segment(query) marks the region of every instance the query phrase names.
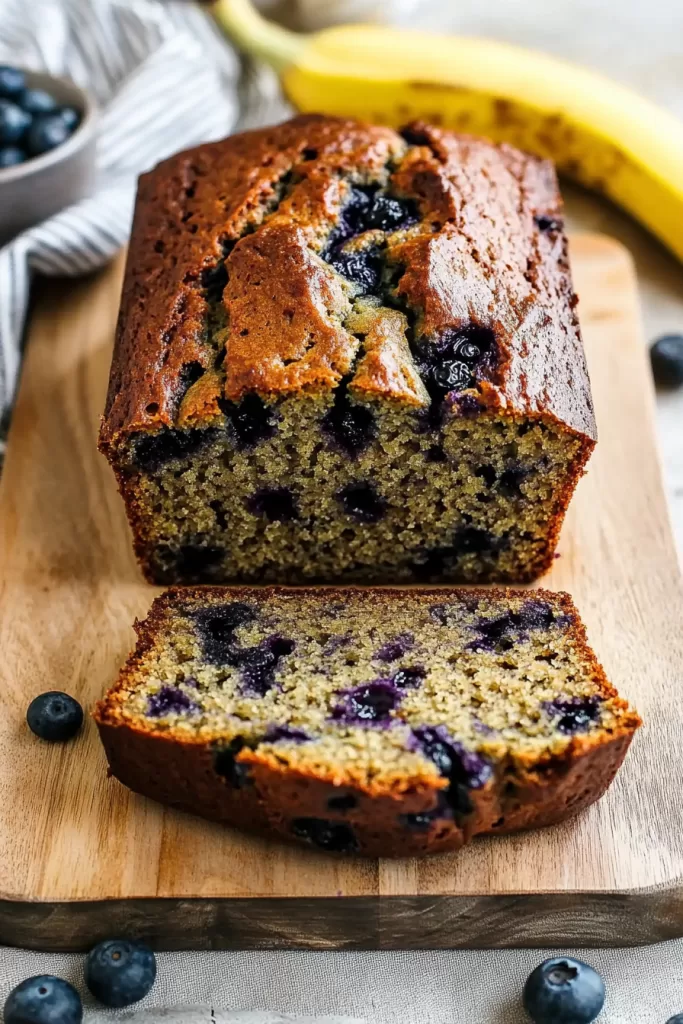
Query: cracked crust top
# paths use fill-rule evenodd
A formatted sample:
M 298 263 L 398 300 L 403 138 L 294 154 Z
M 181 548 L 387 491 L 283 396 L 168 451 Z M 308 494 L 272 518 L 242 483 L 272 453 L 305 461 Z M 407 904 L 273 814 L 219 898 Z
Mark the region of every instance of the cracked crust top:
M 494 332 L 496 367 L 478 382 L 478 402 L 488 407 L 555 420 L 587 438 L 596 437 L 593 410 L 561 222 L 561 203 L 553 166 L 509 147 L 418 124 L 400 135 L 388 128 L 317 116 L 301 116 L 279 126 L 238 135 L 176 155 L 141 177 L 101 438 L 104 449 L 135 432 L 207 424 L 221 415 L 221 401 L 237 402 L 252 391 L 268 398 L 336 387 L 345 376 L 358 396 L 421 405 L 429 401 L 413 357 L 416 342 L 437 347 L 446 332 L 474 327 Z M 413 204 L 417 216 L 399 231 L 365 233 L 359 245 L 379 251 L 390 292 L 359 301 L 356 286 L 323 258 L 335 232 L 339 233 L 352 187 L 374 185 Z M 220 329 L 212 329 L 212 306 L 221 312 Z

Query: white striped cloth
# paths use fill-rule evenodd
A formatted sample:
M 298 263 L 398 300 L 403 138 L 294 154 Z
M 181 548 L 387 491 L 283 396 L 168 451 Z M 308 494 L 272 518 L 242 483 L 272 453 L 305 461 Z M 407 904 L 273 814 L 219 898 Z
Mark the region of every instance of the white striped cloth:
M 74 276 L 90 272 L 107 263 L 128 237 L 138 174 L 172 153 L 202 141 L 223 137 L 232 130 L 238 119 L 239 60 L 205 12 L 186 0 L 0 0 L 0 62 L 66 76 L 92 92 L 101 110 L 97 155 L 98 174 L 96 194 L 18 236 L 0 251 L 0 416 L 6 425 L 16 385 L 32 274 Z M 252 77 L 245 98 L 245 123 L 253 124 L 275 119 L 282 110 L 273 78 L 262 70 Z

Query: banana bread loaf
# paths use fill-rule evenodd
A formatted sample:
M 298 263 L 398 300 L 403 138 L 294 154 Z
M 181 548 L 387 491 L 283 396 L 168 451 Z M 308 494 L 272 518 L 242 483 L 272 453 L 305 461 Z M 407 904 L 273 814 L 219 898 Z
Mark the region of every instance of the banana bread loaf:
M 159 582 L 357 580 L 530 580 L 550 565 L 564 512 L 595 440 L 595 424 L 567 257 L 560 198 L 552 165 L 507 147 L 418 124 L 402 132 L 345 120 L 309 116 L 180 153 L 141 178 L 100 445 L 115 470 L 134 534 L 136 550 L 148 579 Z
M 236 590 L 199 588 L 171 590 L 154 602 L 148 619 L 136 625 L 138 645 L 114 687 L 94 712 L 113 774 L 132 789 L 158 800 L 230 825 L 299 840 L 330 851 L 403 856 L 458 848 L 475 834 L 517 830 L 556 823 L 584 808 L 602 795 L 621 763 L 639 719 L 610 686 L 587 643 L 584 629 L 569 596 L 544 591 L 291 589 Z

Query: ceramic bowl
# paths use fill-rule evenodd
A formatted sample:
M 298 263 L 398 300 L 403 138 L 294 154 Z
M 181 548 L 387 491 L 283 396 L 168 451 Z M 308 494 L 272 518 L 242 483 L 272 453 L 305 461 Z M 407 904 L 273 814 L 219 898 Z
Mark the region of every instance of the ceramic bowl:
M 95 175 L 95 151 L 97 112 L 93 101 L 88 94 L 71 81 L 44 73 L 26 71 L 27 87 L 46 89 L 61 105 L 75 107 L 81 113 L 81 122 L 74 132 L 63 144 L 44 154 L 28 160 L 24 163 L 0 170 L 0 244 L 6 242 L 22 230 L 47 218 L 88 195 L 92 191 Z

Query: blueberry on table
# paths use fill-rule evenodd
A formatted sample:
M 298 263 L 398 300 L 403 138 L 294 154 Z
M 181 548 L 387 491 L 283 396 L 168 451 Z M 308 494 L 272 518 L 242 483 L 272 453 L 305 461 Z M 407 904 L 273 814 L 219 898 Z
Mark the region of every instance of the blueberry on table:
M 25 90 L 25 76 L 23 71 L 18 68 L 5 65 L 0 65 L 0 97 L 10 99 L 18 96 Z
M 650 352 L 651 365 L 655 382 L 658 386 L 666 388 L 676 388 L 683 385 L 683 334 L 677 335 L 666 335 L 659 338 L 651 345 Z
M 14 146 L 5 146 L 0 149 L 0 169 L 15 166 L 26 161 L 26 154 L 21 148 Z
M 38 88 L 26 90 L 17 101 L 25 111 L 32 115 L 42 115 L 52 113 L 56 111 L 58 106 L 54 97 L 46 91 Z
M 605 988 L 602 978 L 594 969 L 584 962 L 566 957 L 546 959 L 531 973 L 524 987 L 523 999 L 524 1007 L 535 1024 L 591 1024 L 601 1012 L 605 998 Z
M 57 691 L 48 691 L 35 698 L 29 706 L 27 713 L 27 722 L 32 732 L 40 738 L 52 742 L 66 741 L 74 737 L 80 729 L 83 721 L 83 710 L 80 704 L 73 698 L 65 693 Z
M 11 991 L 4 1005 L 4 1024 L 81 1024 L 83 1013 L 81 999 L 75 988 L 63 979 L 50 975 L 41 975 L 26 979 Z
M 675 1015 L 668 1020 L 665 1024 L 683 1024 L 683 1013 Z
M 25 143 L 30 155 L 37 156 L 52 150 L 67 140 L 72 132 L 58 113 L 49 115 L 35 118 L 27 133 Z
M 60 115 L 70 132 L 73 132 L 80 122 L 81 118 L 81 114 L 73 107 L 62 107 L 59 112 Z
M 0 99 L 0 145 L 11 145 L 17 143 L 27 131 L 31 123 L 31 116 L 14 103 L 4 99 Z
M 144 944 L 122 939 L 104 940 L 93 948 L 86 959 L 85 972 L 86 985 L 94 997 L 106 1006 L 117 1008 L 127 1006 L 139 1001 L 152 989 L 156 976 L 156 961 L 153 952 Z

